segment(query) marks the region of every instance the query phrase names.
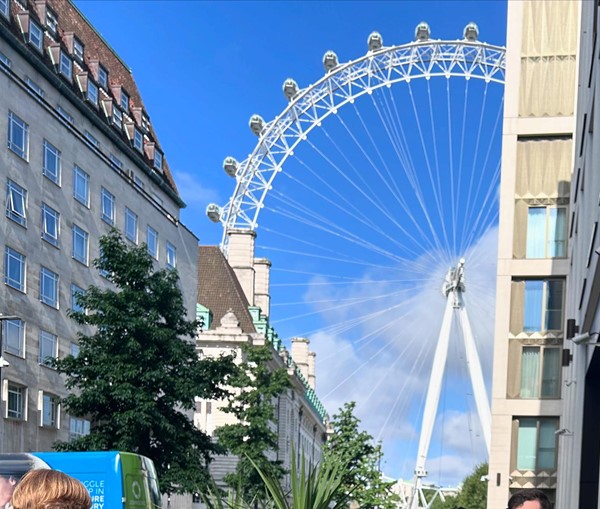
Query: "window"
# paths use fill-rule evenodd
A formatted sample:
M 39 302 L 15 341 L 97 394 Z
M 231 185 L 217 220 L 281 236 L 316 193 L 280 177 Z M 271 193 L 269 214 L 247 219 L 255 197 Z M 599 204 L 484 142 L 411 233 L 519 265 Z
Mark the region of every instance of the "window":
M 55 210 L 46 204 L 42 202 L 42 233 L 41 235 L 42 239 L 50 243 L 55 246 L 58 246 L 59 229 L 60 221 L 60 214 Z
M 528 209 L 527 230 L 527 239 L 526 254 L 527 258 L 545 258 L 566 257 L 566 238 L 567 234 L 566 207 L 541 207 L 531 207 Z
M 142 179 L 137 175 L 134 174 L 133 178 L 134 182 L 135 185 L 142 189 L 144 189 L 144 183 Z
M 129 110 L 129 100 L 130 100 L 129 96 L 125 91 L 121 90 L 120 103 L 120 105 L 124 112 L 128 112 Z
M 162 206 L 163 204 L 163 200 L 156 192 L 152 192 L 152 199 L 157 203 Z
M 57 107 L 57 111 L 62 118 L 68 122 L 66 123 L 73 124 L 74 120 L 71 114 L 70 114 L 59 105 Z
M 109 224 L 113 227 L 115 220 L 115 197 L 109 191 L 102 187 L 101 194 L 101 210 L 102 208 L 101 216 L 102 220 Z
M 10 60 L 4 53 L 0 52 L 0 63 L 9 68 L 10 68 L 12 64 Z M 1 10 L 2 1 L 3 0 L 0 0 L 0 8 Z
M 26 160 L 28 159 L 28 144 L 29 126 L 21 119 L 12 112 L 9 112 L 8 139 L 8 148 L 22 158 Z
M 100 147 L 100 143 L 97 138 L 94 137 L 89 131 L 85 130 L 84 135 L 87 140 L 93 147 L 98 148 Z
M 147 246 L 148 252 L 153 258 L 158 259 L 158 234 L 152 227 L 148 226 L 147 229 Z
M 119 169 L 123 169 L 123 164 L 115 155 L 111 153 L 109 156 L 110 161 L 113 166 Z
M 557 437 L 555 433 L 558 428 L 558 418 L 525 418 L 523 417 L 518 419 L 518 425 L 516 469 L 524 471 L 552 470 L 556 469 Z
M 70 344 L 70 354 L 74 357 L 78 357 L 80 352 L 80 348 L 78 344 L 73 342 L 71 343 Z
M 84 290 L 80 287 L 75 284 L 71 284 L 71 310 L 75 312 L 85 312 L 85 308 L 82 305 L 78 304 L 77 297 L 84 294 Z
M 89 183 L 90 178 L 87 173 L 77 166 L 75 166 L 73 173 L 73 195 L 76 200 L 80 202 L 87 207 L 89 207 L 90 190 Z
M 79 62 L 83 62 L 84 52 L 84 46 L 82 42 L 74 36 L 73 43 L 73 55 Z
M 175 268 L 176 266 L 176 249 L 174 245 L 167 241 L 166 246 L 166 260 L 167 266 L 171 268 Z
M 41 425 L 44 427 L 48 427 L 59 428 L 59 412 L 60 406 L 58 397 L 48 393 L 42 391 L 42 408 Z
M 134 135 L 133 144 L 136 149 L 141 152 L 143 151 L 143 134 L 136 128 L 134 128 Z
M 526 332 L 537 332 L 562 329 L 563 290 L 564 280 L 525 280 L 524 314 L 523 329 Z
M 8 399 L 7 400 L 7 411 L 6 415 L 8 418 L 24 420 L 26 412 L 25 412 L 27 397 L 27 389 L 24 387 L 8 381 L 7 386 Z
M 114 105 L 113 110 L 112 122 L 118 129 L 122 128 L 122 113 L 120 109 Z
M 45 304 L 58 309 L 59 299 L 59 275 L 45 267 L 41 267 L 40 272 L 40 301 Z
M 126 206 L 125 211 L 125 234 L 126 238 L 136 244 L 138 243 L 138 216 Z
M 30 19 L 29 24 L 29 42 L 39 51 L 43 51 L 43 32 L 40 26 L 32 19 Z
M 108 71 L 101 65 L 99 65 L 98 70 L 98 81 L 99 85 L 105 89 L 109 88 L 108 87 Z
M 26 82 L 29 88 L 36 94 L 40 97 L 43 98 L 45 94 L 42 88 L 29 78 L 26 78 Z
M 58 343 L 57 336 L 41 329 L 40 334 L 40 341 L 39 350 L 40 354 L 39 359 L 39 363 L 43 365 L 49 365 L 50 360 L 57 357 L 57 349 Z
M 26 226 L 27 191 L 16 183 L 9 179 L 7 182 L 6 203 L 6 216 L 12 220 L 23 226 Z
M 73 79 L 72 78 L 72 61 L 69 57 L 65 52 L 61 51 L 60 53 L 59 72 L 69 80 Z
M 47 140 L 44 140 L 43 147 L 43 162 L 42 173 L 53 182 L 60 186 L 61 168 L 61 152 Z
M 73 258 L 87 266 L 88 264 L 88 253 L 89 237 L 87 232 L 74 224 L 72 228 L 72 234 L 73 238 L 72 245 L 72 254 Z
M 70 441 L 86 435 L 90 434 L 90 421 L 86 419 L 71 417 L 70 420 Z
M 558 398 L 560 394 L 561 349 L 557 347 L 524 346 L 522 350 L 521 361 L 520 397 L 524 399 L 532 398 L 536 399 L 543 398 Z
M 97 85 L 92 82 L 92 81 L 88 79 L 87 97 L 88 101 L 89 101 L 96 106 L 98 105 L 98 99 L 99 93 Z
M 56 14 L 50 9 L 46 5 L 46 25 L 50 31 L 54 34 L 56 34 L 58 26 L 58 18 Z
M 9 0 L 0 0 L 0 14 L 7 18 L 9 17 Z
M 7 352 L 22 357 L 25 355 L 25 321 L 18 319 L 13 319 L 9 320 L 2 320 L 3 349 Z
M 5 284 L 23 292 L 25 292 L 26 280 L 26 256 L 7 246 L 5 249 L 5 267 L 4 280 Z
M 163 160 L 163 154 L 157 150 L 155 150 L 154 163 L 154 167 L 159 170 L 162 170 Z

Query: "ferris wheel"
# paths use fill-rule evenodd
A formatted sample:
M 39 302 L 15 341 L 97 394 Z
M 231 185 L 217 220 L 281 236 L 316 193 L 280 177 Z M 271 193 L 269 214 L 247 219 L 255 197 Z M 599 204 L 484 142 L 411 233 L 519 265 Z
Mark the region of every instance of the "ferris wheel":
M 266 257 L 272 262 L 270 321 L 282 338 L 308 337 L 317 353 L 319 377 L 326 373 L 324 398 L 334 411 L 342 401 L 356 399 L 365 404 L 371 433 L 384 442 L 396 435 L 412 435 L 414 446 L 398 445 L 390 454 L 404 453 L 414 469 L 414 487 L 404 502 L 405 507 L 425 507 L 432 502 L 420 493 L 427 474 L 425 465 L 433 438 L 440 458 L 445 455 L 443 430 L 436 439 L 434 429 L 440 420 L 465 416 L 471 448 L 477 448 L 475 434 L 480 436 L 479 450 L 489 449 L 489 406 L 486 389 L 490 382 L 495 268 L 495 246 L 505 54 L 504 48 L 479 42 L 477 25 L 468 23 L 459 41 L 432 40 L 427 23 L 417 25 L 413 43 L 386 47 L 379 32 L 369 35 L 367 54 L 343 64 L 332 50 L 323 55 L 324 76 L 305 89 L 289 78 L 282 87 L 288 105 L 270 122 L 255 114 L 248 123 L 259 142 L 242 162 L 231 156 L 224 159 L 224 171 L 235 180 L 235 190 L 225 206 L 208 205 L 207 217 L 223 226 L 222 251 L 233 256 L 232 240 L 238 232 L 256 232 L 255 258 Z M 458 379 L 471 379 L 462 402 L 467 409 L 458 410 L 457 394 L 465 388 Z M 464 350 L 449 346 L 454 336 L 463 338 Z M 481 425 L 471 421 L 471 411 L 478 414 Z

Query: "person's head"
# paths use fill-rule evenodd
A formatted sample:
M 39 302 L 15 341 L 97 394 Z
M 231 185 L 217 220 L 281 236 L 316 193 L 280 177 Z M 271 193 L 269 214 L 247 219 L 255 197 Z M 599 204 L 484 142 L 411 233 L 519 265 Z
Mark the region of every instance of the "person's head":
M 507 509 L 550 509 L 550 502 L 546 494 L 540 490 L 534 489 L 527 489 L 516 492 L 509 500 Z
M 11 499 L 16 484 L 18 480 L 18 478 L 12 475 L 0 474 L 0 507 L 4 507 Z
M 29 471 L 20 481 L 14 491 L 12 499 L 12 505 L 14 509 L 90 509 L 92 502 L 88 491 L 84 485 L 79 481 L 59 471 L 46 469 Z

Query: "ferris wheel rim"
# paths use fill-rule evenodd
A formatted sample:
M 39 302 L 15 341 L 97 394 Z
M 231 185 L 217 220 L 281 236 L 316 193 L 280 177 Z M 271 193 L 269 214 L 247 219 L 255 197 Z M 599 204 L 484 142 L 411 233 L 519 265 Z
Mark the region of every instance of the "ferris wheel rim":
M 381 88 L 418 79 L 437 77 L 475 79 L 504 84 L 505 60 L 505 48 L 477 41 L 465 40 L 420 40 L 401 45 L 383 47 L 342 64 L 337 65 L 314 83 L 296 93 L 279 115 L 265 125 L 252 152 L 237 168 L 235 190 L 227 204 L 219 209 L 219 221 L 224 226 L 220 249 L 227 254 L 229 233 L 240 230 L 253 231 L 258 227 L 257 220 L 267 194 L 277 173 L 281 171 L 286 160 L 293 155 L 295 148 L 326 118 L 357 98 Z M 408 65 L 409 71 L 392 78 L 390 73 L 386 78 L 379 77 L 374 83 L 369 80 L 382 70 L 394 70 Z M 301 121 L 308 122 L 307 126 L 292 135 L 287 134 L 292 128 L 290 114 L 299 127 Z M 373 69 L 370 63 L 390 57 L 390 65 Z M 410 60 L 393 59 L 394 55 L 399 53 L 410 56 Z M 350 94 L 338 96 L 344 86 L 349 86 Z M 324 87 L 329 88 L 328 95 L 315 93 Z M 319 107 L 322 114 L 310 115 L 309 111 L 315 112 Z M 285 141 L 286 134 L 294 140 L 291 144 Z M 261 171 L 261 165 L 266 167 L 267 179 Z M 369 85 L 365 86 L 362 82 L 366 77 Z M 336 79 L 343 77 L 342 83 L 336 83 Z M 426 59 L 414 60 L 424 55 Z M 422 72 L 410 74 L 415 69 Z M 367 63 L 367 69 L 359 69 Z M 337 96 L 340 102 L 333 102 Z M 351 72 L 358 68 L 359 72 Z

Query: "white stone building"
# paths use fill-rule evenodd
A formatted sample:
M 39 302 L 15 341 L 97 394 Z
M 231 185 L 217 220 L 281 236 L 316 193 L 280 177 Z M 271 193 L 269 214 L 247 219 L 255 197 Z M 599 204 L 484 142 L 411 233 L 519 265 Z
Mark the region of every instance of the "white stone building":
M 98 255 L 98 238 L 115 226 L 132 246 L 146 243 L 158 267 L 177 267 L 190 319 L 196 317 L 197 239 L 179 220 L 180 209 L 184 206 L 129 68 L 110 47 L 69 0 L 0 0 L 0 181 L 5 211 L 0 222 L 0 240 L 2 283 L 0 287 L 0 314 L 12 318 L 2 320 L 2 355 L 10 365 L 1 369 L 0 451 L 51 450 L 53 442 L 88 432 L 90 423 L 83 418 L 66 415 L 57 398 L 66 395 L 62 378 L 47 363 L 47 358 L 76 352 L 78 327 L 66 314 L 74 306 L 73 295 L 91 285 L 108 285 L 91 263 Z

